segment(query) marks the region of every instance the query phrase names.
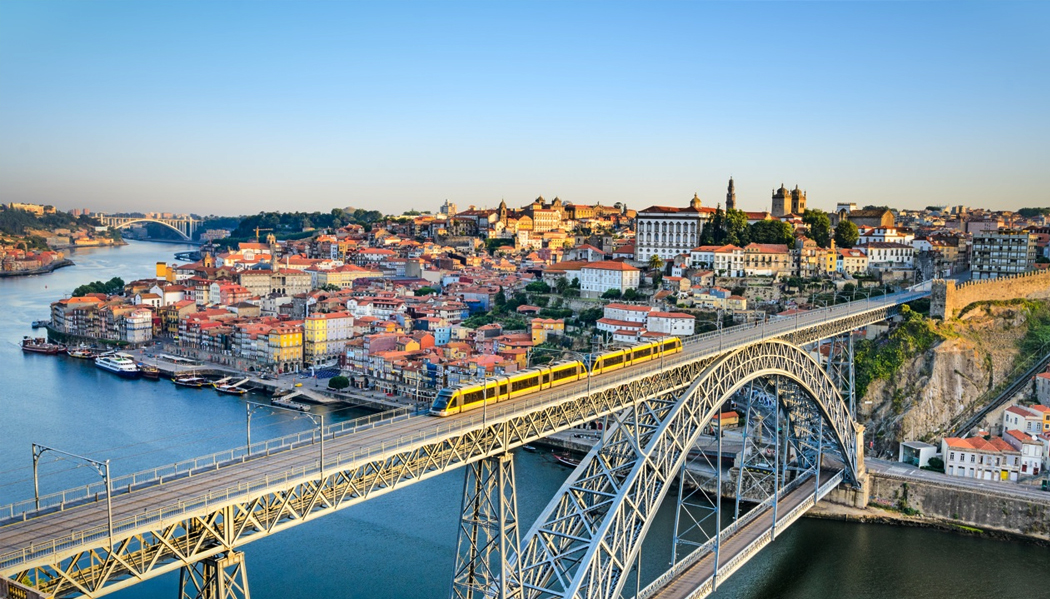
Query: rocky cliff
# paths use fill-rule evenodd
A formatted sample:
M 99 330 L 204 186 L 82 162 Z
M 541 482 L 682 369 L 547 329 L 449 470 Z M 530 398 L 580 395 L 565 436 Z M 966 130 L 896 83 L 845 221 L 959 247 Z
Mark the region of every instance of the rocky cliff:
M 927 323 L 937 340 L 927 349 L 906 357 L 893 374 L 872 381 L 859 404 L 860 419 L 867 427 L 866 438 L 874 442 L 875 453 L 896 457 L 896 445 L 904 438 L 938 440 L 957 416 L 969 409 L 980 396 L 1002 382 L 1012 371 L 1022 340 L 1028 332 L 1032 310 L 1029 304 L 1005 305 L 975 304 L 957 319 L 946 322 L 932 321 Z

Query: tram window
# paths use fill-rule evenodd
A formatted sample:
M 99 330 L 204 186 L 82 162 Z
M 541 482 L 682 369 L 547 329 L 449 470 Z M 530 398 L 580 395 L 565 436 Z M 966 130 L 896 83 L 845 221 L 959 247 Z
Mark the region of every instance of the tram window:
M 481 389 L 476 391 L 470 392 L 463 394 L 464 403 L 473 403 L 478 402 L 482 400 L 482 393 Z
M 507 392 L 507 387 L 508 387 L 507 383 L 502 383 L 499 388 L 499 393 L 501 396 L 506 394 Z
M 605 358 L 604 362 L 604 366 L 610 366 L 622 363 L 623 361 L 623 355 L 618 355 L 612 356 Z
M 549 371 L 545 372 L 544 372 L 542 376 L 543 380 L 543 384 L 548 384 L 550 381 L 550 375 Z

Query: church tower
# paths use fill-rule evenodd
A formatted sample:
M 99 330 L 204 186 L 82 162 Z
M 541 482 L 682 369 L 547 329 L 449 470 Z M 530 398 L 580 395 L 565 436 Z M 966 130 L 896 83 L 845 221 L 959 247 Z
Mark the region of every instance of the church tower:
M 726 209 L 727 211 L 736 209 L 736 202 L 735 185 L 732 177 L 730 177 L 728 185 L 728 190 L 726 198 Z
M 701 208 L 702 204 L 701 200 L 698 196 L 698 194 L 694 193 L 694 198 L 690 202 L 690 207 L 697 210 Z
M 801 215 L 806 209 L 806 196 L 805 192 L 799 189 L 798 185 L 796 185 L 795 189 L 791 191 L 791 212 L 794 214 Z
M 783 217 L 790 213 L 792 207 L 790 193 L 783 184 L 778 190 L 774 190 L 772 196 L 772 201 L 771 212 L 774 217 Z

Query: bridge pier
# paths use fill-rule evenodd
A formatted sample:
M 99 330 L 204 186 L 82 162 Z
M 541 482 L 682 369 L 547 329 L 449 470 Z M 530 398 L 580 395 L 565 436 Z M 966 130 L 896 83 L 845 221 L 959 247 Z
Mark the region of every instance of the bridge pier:
M 244 553 L 236 551 L 229 551 L 224 555 L 209 557 L 187 566 L 183 566 L 180 571 L 179 599 L 250 599 Z
M 491 597 L 502 599 L 508 597 L 508 583 L 511 577 L 517 577 L 519 572 L 519 549 L 520 545 L 513 457 L 510 452 L 476 461 L 466 467 L 456 560 L 450 595 L 451 599 L 485 599 Z

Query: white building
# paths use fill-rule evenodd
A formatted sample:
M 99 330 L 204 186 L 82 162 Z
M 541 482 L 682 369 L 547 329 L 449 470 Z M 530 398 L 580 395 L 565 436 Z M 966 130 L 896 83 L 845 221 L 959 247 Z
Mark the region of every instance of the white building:
M 867 255 L 870 269 L 909 269 L 913 268 L 914 249 L 911 245 L 900 243 L 878 242 L 872 242 L 856 247 Z
M 1004 435 L 1009 431 L 1020 431 L 1027 434 L 1033 435 L 1037 435 L 1043 431 L 1043 423 L 1044 419 L 1041 411 L 1034 410 L 1019 406 L 1010 406 L 1003 412 L 1003 431 Z
M 1016 430 L 1011 430 L 1004 433 L 1003 438 L 1011 447 L 1020 452 L 1021 467 L 1020 471 L 1020 475 L 1025 476 L 1037 476 L 1040 474 L 1042 465 L 1043 444 L 1031 436 L 1020 431 Z
M 599 297 L 610 289 L 616 289 L 622 293 L 628 289 L 636 289 L 640 283 L 640 270 L 623 262 L 606 261 L 584 264 L 580 269 L 581 296 L 593 298 Z
M 646 329 L 651 332 L 660 333 L 675 336 L 688 336 L 693 334 L 695 330 L 695 317 L 689 314 L 670 312 L 653 312 L 649 314 Z
M 876 227 L 874 228 L 865 228 L 859 231 L 858 244 L 879 243 L 891 243 L 912 244 L 915 237 L 913 233 L 901 231 L 894 227 Z
M 632 305 L 617 303 L 610 303 L 604 307 L 604 311 L 603 316 L 609 319 L 639 323 L 644 325 L 648 316 L 654 309 L 647 306 Z
M 700 199 L 696 195 L 686 208 L 658 206 L 653 206 L 637 212 L 636 223 L 635 258 L 638 262 L 646 262 L 655 254 L 666 261 L 684 253 L 689 253 L 691 249 L 697 246 L 704 225 L 716 210 L 702 207 Z
M 1050 372 L 1045 372 L 1037 375 L 1036 378 L 1036 396 L 1041 405 L 1050 406 Z
M 945 473 L 951 476 L 983 480 L 1010 481 L 1017 481 L 1020 468 L 1021 454 L 1001 438 L 997 437 L 986 440 L 980 437 L 971 438 L 946 438 L 942 440 L 942 454 L 945 464 Z

